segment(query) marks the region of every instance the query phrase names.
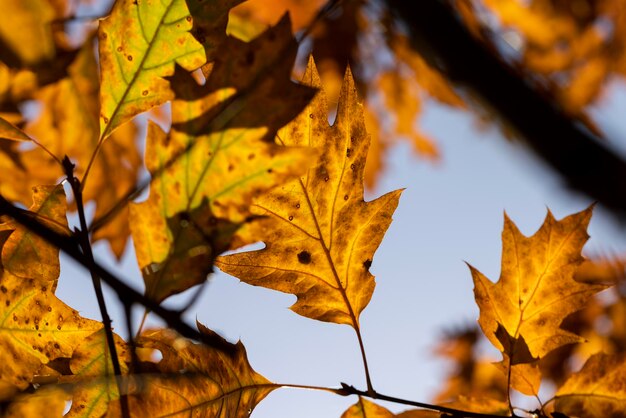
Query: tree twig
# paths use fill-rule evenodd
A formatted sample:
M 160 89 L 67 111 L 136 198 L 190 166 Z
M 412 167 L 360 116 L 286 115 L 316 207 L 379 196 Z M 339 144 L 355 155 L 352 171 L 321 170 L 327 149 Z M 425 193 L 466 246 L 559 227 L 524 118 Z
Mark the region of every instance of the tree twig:
M 517 131 L 531 149 L 549 165 L 558 172 L 570 187 L 589 196 L 602 204 L 622 219 L 626 219 L 626 162 L 574 119 L 570 118 L 553 99 L 541 93 L 524 73 L 508 64 L 490 49 L 474 38 L 451 7 L 442 0 L 422 0 L 418 1 L 386 0 L 388 6 L 399 21 L 406 23 L 410 33 L 411 44 L 432 66 L 440 71 L 457 86 L 467 89 L 494 113 Z

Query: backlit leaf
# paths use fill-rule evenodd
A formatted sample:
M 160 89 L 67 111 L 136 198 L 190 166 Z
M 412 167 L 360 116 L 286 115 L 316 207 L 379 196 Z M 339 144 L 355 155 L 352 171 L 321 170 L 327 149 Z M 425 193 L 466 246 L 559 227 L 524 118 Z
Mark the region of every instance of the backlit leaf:
M 555 397 L 556 401 L 555 410 L 566 414 L 572 417 L 601 418 L 608 417 L 621 417 L 626 416 L 626 354 L 622 353 L 612 355 L 600 353 L 589 358 L 581 370 L 570 377 L 557 392 Z
M 158 301 L 204 281 L 211 269 L 213 258 L 230 247 L 234 231 L 252 215 L 250 208 L 252 198 L 287 180 L 303 173 L 315 157 L 315 152 L 304 148 L 279 146 L 267 140 L 281 127 L 296 116 L 313 94 L 311 89 L 291 82 L 290 77 L 296 50 L 288 19 L 283 19 L 275 28 L 271 28 L 250 44 L 229 37 L 218 55 L 204 86 L 199 86 L 188 73 L 180 71 L 171 79 L 178 96 L 172 103 L 173 128 L 167 136 L 157 125 L 149 124 L 146 157 L 146 164 L 153 177 L 150 196 L 147 201 L 131 206 L 131 227 L 138 261 L 143 273 L 147 295 Z M 231 106 L 233 99 L 239 92 L 243 95 Z M 269 117 L 257 109 L 266 109 Z
M 561 323 L 568 315 L 582 308 L 587 300 L 607 286 L 581 283 L 574 280 L 574 274 L 578 265 L 582 262 L 581 250 L 588 238 L 586 231 L 592 212 L 592 207 L 557 222 L 549 211 L 541 228 L 531 237 L 523 236 L 506 214 L 502 236 L 503 246 L 500 280 L 494 284 L 477 270 L 470 266 L 474 282 L 474 293 L 480 312 L 479 324 L 487 337 L 504 355 L 510 365 L 531 363 L 555 349 L 564 345 L 584 341 L 582 337 L 561 329 Z
M 55 282 L 60 274 L 59 255 L 60 250 L 23 226 L 14 222 L 0 224 L 0 231 L 13 231 L 2 247 L 2 267 L 14 275 L 25 278 L 34 279 L 41 283 Z M 69 233 L 66 215 L 67 206 L 63 186 L 41 186 L 33 188 L 33 204 L 29 211 L 37 215 L 38 220 L 59 233 Z
M 0 118 L 0 139 L 6 139 L 18 141 L 31 141 L 32 139 L 20 129 L 15 126 L 8 121 L 1 117 Z
M 212 59 L 216 46 L 224 39 L 229 9 L 242 1 L 236 0 L 205 1 L 199 0 L 169 0 L 163 1 L 141 0 L 118 0 L 112 10 L 111 15 L 101 22 L 99 31 L 100 59 L 102 77 L 101 92 L 100 136 L 103 140 L 120 125 L 138 114 L 173 98 L 173 93 L 164 77 L 173 75 L 176 63 L 191 72 Z
M 75 350 L 70 361 L 70 370 L 74 375 L 69 381 L 75 385 L 72 397 L 72 407 L 65 416 L 65 418 L 103 416 L 106 412 L 110 403 L 119 399 L 119 391 L 114 375 L 113 368 L 104 330 L 100 330 L 85 338 Z M 126 374 L 129 370 L 125 363 L 131 363 L 130 354 L 124 342 L 118 335 L 114 334 L 114 338 L 122 374 Z
M 359 397 L 358 402 L 352 406 L 341 415 L 341 418 L 393 418 L 395 415 L 385 408 L 378 405 L 366 399 Z
M 374 253 L 391 221 L 391 216 L 397 205 L 401 191 L 391 192 L 371 202 L 363 201 L 363 171 L 369 143 L 369 138 L 365 130 L 362 105 L 358 101 L 352 76 L 348 70 L 342 89 L 336 121 L 332 127 L 328 122 L 328 110 L 324 94 L 320 92 L 304 111 L 292 122 L 280 131 L 277 140 L 284 145 L 309 146 L 321 150 L 322 154 L 318 162 L 303 176 L 257 198 L 255 202 L 255 213 L 265 217 L 254 225 L 256 237 L 265 243 L 265 249 L 219 257 L 216 264 L 222 270 L 237 277 L 247 283 L 295 294 L 299 299 L 290 309 L 304 316 L 324 321 L 348 324 L 358 329 L 358 316 L 369 302 L 375 286 L 374 277 L 368 272 Z M 303 80 L 305 84 L 320 88 L 320 81 L 311 59 Z
M 260 401 L 278 386 L 273 384 L 253 370 L 248 362 L 245 349 L 240 342 L 234 345 L 223 341 L 222 349 L 194 343 L 181 337 L 171 330 L 146 331 L 137 341 L 139 347 L 159 349 L 163 357 L 156 365 L 159 375 L 146 375 L 140 386 L 144 388 L 138 393 L 129 396 L 131 415 L 156 417 L 175 416 L 188 416 L 214 418 L 247 418 Z M 220 338 L 217 334 L 198 323 L 199 331 L 212 338 Z M 119 416 L 119 404 L 115 402 L 111 404 L 109 416 Z

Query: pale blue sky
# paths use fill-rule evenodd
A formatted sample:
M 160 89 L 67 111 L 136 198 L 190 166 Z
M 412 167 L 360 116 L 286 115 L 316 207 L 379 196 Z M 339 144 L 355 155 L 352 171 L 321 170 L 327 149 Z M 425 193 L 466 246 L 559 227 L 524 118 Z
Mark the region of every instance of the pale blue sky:
M 521 147 L 502 139 L 495 129 L 478 130 L 471 115 L 430 105 L 421 119 L 424 130 L 437 139 L 442 151 L 443 162 L 436 166 L 415 160 L 406 144 L 401 144 L 389 155 L 387 172 L 373 196 L 398 188 L 406 187 L 388 233 L 374 259 L 371 271 L 376 275 L 377 287 L 371 302 L 361 316 L 363 335 L 375 389 L 385 394 L 427 402 L 441 385 L 446 366 L 432 354 L 442 330 L 476 320 L 478 313 L 473 297 L 471 276 L 463 261 L 469 262 L 495 281 L 499 277 L 501 245 L 500 236 L 504 209 L 526 235 L 532 234 L 540 226 L 549 207 L 558 218 L 583 209 L 591 203 L 590 199 L 565 192 L 557 180 Z M 354 332 L 347 326 L 317 322 L 297 315 L 287 309 L 296 297 L 240 283 L 235 279 L 219 273 L 214 275 L 201 298 L 189 312 L 187 319 L 192 325 L 196 318 L 231 341 L 242 340 L 254 369 L 272 381 L 336 387 L 341 381 L 365 389 L 360 355 Z M 253 413 L 254 418 L 314 418 L 337 417 L 357 399 L 309 391 L 283 389 L 270 394 Z M 87 317 L 99 318 L 89 277 L 65 258 L 57 294 Z M 624 232 L 602 208 L 596 208 L 590 227 L 591 238 L 586 251 L 626 251 Z M 626 131 L 626 125 L 617 112 L 624 95 L 620 93 L 593 111 L 613 138 Z M 132 254 L 129 250 L 118 270 L 139 287 L 142 283 Z M 109 293 L 108 301 L 119 330 L 123 330 L 123 317 L 115 296 Z M 105 247 L 98 245 L 97 257 L 107 264 L 112 260 Z M 394 411 L 405 410 L 403 406 L 385 404 Z

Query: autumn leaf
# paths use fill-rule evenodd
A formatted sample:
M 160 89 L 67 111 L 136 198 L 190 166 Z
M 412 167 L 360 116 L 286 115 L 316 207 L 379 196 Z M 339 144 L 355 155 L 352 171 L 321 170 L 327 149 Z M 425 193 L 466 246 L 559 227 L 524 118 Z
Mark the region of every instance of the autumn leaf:
M 341 418 L 392 418 L 396 416 L 388 410 L 366 399 L 359 397 L 358 402 L 352 406 L 341 415 Z
M 313 95 L 312 89 L 291 82 L 290 77 L 296 50 L 288 19 L 284 19 L 249 44 L 229 37 L 212 67 L 204 86 L 200 86 L 185 72 L 177 72 L 171 82 L 179 96 L 172 103 L 173 128 L 167 136 L 157 125 L 149 124 L 146 157 L 146 164 L 153 177 L 149 200 L 131 206 L 130 221 L 137 257 L 146 285 L 146 294 L 158 301 L 204 281 L 211 270 L 213 258 L 230 247 L 234 231 L 252 215 L 250 207 L 253 198 L 287 180 L 303 173 L 317 154 L 301 147 L 282 147 L 266 140 L 269 135 L 272 139 L 276 130 L 295 117 Z M 268 109 L 270 117 L 260 117 L 259 108 Z M 229 108 L 238 93 L 242 94 L 239 104 Z
M 502 236 L 503 245 L 501 273 L 499 281 L 494 284 L 477 270 L 470 266 L 474 282 L 475 299 L 480 309 L 479 323 L 487 338 L 504 354 L 507 365 L 514 366 L 513 374 L 528 377 L 528 363 L 532 363 L 562 345 L 585 341 L 582 337 L 561 329 L 561 323 L 568 315 L 582 308 L 594 294 L 606 288 L 606 286 L 581 283 L 574 280 L 575 270 L 582 261 L 581 250 L 588 238 L 586 231 L 592 212 L 592 207 L 557 222 L 549 211 L 541 228 L 532 237 L 524 237 L 506 214 Z M 529 385 L 538 387 L 538 376 L 535 372 Z M 528 385 L 514 386 L 528 393 Z
M 387 409 L 368 400 L 362 397 L 359 397 L 358 402 L 347 409 L 341 416 L 341 418 L 438 418 L 441 416 L 439 412 L 426 410 L 410 410 L 397 414 L 393 413 Z
M 2 55 L 4 60 L 8 56 L 14 55 L 18 60 L 13 65 L 20 64 L 33 65 L 54 58 L 55 48 L 50 23 L 55 17 L 54 9 L 47 0 L 3 0 L 2 6 L 3 12 L 0 16 L 0 37 L 3 47 L 7 49 Z
M 241 343 L 231 344 L 223 340 L 222 349 L 194 343 L 181 337 L 171 330 L 155 330 L 143 333 L 136 342 L 139 347 L 157 349 L 162 353 L 162 359 L 155 365 L 159 374 L 146 376 L 141 383 L 143 390 L 129 396 L 130 410 L 140 416 L 162 417 L 180 414 L 204 417 L 221 418 L 247 418 L 259 402 L 273 390 L 278 387 L 254 371 L 248 362 L 245 349 Z M 222 338 L 201 324 L 197 323 L 200 333 L 213 339 Z M 113 402 L 108 416 L 119 416 L 119 402 Z
M 5 139 L 19 141 L 31 141 L 33 140 L 20 129 L 8 121 L 1 117 L 0 118 L 0 139 Z
M 374 277 L 368 272 L 374 253 L 391 221 L 391 216 L 398 202 L 401 191 L 391 192 L 371 202 L 363 202 L 363 170 L 370 138 L 365 131 L 362 106 L 358 101 L 352 76 L 348 70 L 343 86 L 336 120 L 333 126 L 328 125 L 328 109 L 322 91 L 297 118 L 279 132 L 278 141 L 287 146 L 302 145 L 320 149 L 323 153 L 316 165 L 300 178 L 288 183 L 255 200 L 255 213 L 265 217 L 255 225 L 257 237 L 265 243 L 265 249 L 219 257 L 216 264 L 222 271 L 235 276 L 247 283 L 295 294 L 299 300 L 290 308 L 303 316 L 324 321 L 348 324 L 358 330 L 358 316 L 369 301 L 374 289 Z M 311 59 L 304 77 L 305 84 L 318 88 L 322 85 Z
M 72 405 L 65 418 L 103 416 L 106 412 L 110 403 L 119 399 L 118 386 L 114 377 L 113 368 L 104 330 L 100 330 L 86 337 L 74 351 L 70 363 L 70 369 L 73 375 L 63 381 L 73 383 L 74 389 L 72 395 Z M 128 374 L 127 363 L 131 362 L 130 353 L 124 341 L 115 333 L 114 338 L 122 374 Z
M 610 354 L 598 353 L 589 358 L 581 370 L 570 377 L 557 392 L 555 398 L 555 410 L 573 417 L 582 416 L 590 418 L 618 417 L 626 415 L 626 383 L 624 379 L 626 375 L 626 354 L 622 353 Z
M 39 236 L 20 224 L 11 221 L 0 225 L 0 231 L 12 231 L 2 247 L 1 256 L 3 269 L 16 276 L 28 279 L 35 279 L 39 284 L 55 283 L 60 273 L 60 266 L 58 258 L 59 250 Z M 59 233 L 69 234 L 69 230 L 66 217 L 66 201 L 63 186 L 42 186 L 33 188 L 33 203 L 29 211 L 35 215 L 37 220 Z
M 100 139 L 106 138 L 120 125 L 138 114 L 173 98 L 173 93 L 164 77 L 173 75 L 175 63 L 190 71 L 195 70 L 213 58 L 216 46 L 224 39 L 229 9 L 242 0 L 226 0 L 203 2 L 199 0 L 170 0 L 159 2 L 140 0 L 118 0 L 114 6 L 109 17 L 101 21 L 99 32 L 100 63 L 102 75 L 101 90 Z
M 33 393 L 23 393 L 13 398 L 2 415 L 3 418 L 45 417 L 62 417 L 66 406 L 66 402 L 70 400 L 70 395 L 60 387 L 56 386 L 42 387 Z

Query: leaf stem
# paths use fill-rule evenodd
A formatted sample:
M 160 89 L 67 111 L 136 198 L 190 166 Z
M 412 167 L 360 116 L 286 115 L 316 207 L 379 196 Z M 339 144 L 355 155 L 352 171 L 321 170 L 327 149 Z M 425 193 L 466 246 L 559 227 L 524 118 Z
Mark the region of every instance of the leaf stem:
M 112 322 L 108 313 L 102 288 L 101 279 L 90 265 L 89 269 L 105 332 L 107 342 L 119 393 L 120 393 L 120 405 L 123 418 L 130 418 L 130 414 L 127 395 L 124 387 L 125 385 L 121 380 L 122 373 L 112 330 Z M 89 238 L 89 232 L 87 226 L 84 208 L 82 192 L 80 181 L 74 175 L 74 165 L 66 156 L 63 161 L 63 167 L 69 183 L 73 192 L 77 207 L 80 225 L 80 229 L 75 230 L 80 246 L 88 264 L 92 265 L 95 261 L 93 255 Z

